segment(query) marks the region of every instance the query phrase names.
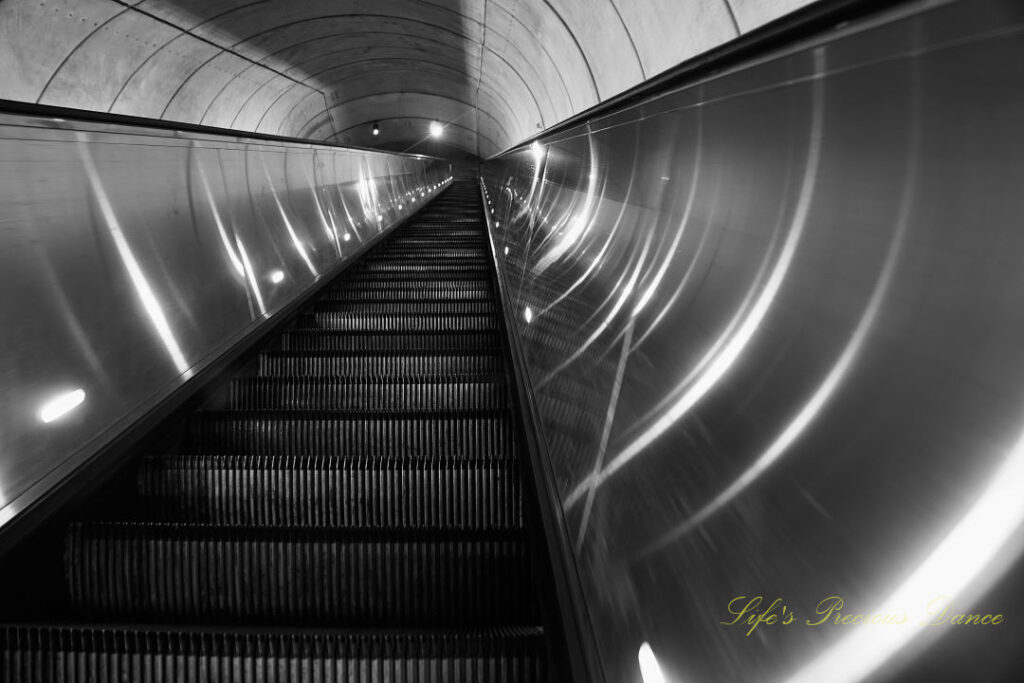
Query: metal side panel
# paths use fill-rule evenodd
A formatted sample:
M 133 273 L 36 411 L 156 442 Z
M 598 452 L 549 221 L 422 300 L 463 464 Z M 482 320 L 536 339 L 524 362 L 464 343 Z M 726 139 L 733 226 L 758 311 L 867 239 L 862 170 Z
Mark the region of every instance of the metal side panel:
M 0 523 L 9 521 L 72 472 L 123 430 L 216 360 L 224 352 L 294 302 L 415 211 L 450 182 L 450 164 L 432 158 L 269 140 L 22 115 L 0 115 L 0 420 Z
M 712 65 L 693 79 L 484 162 L 483 183 L 494 247 L 554 483 L 555 504 L 566 520 L 571 553 L 606 680 L 679 681 L 1019 680 L 1022 669 L 1024 482 L 1024 125 L 1024 14 L 1016 1 L 912 1 L 814 32 L 715 72 Z M 969 628 L 954 620 L 962 613 L 979 615 Z

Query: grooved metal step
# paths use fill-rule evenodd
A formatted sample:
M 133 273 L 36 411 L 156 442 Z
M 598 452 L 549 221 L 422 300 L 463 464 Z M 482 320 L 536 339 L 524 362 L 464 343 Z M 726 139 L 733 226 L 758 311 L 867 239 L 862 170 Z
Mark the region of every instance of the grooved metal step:
M 163 521 L 243 525 L 276 525 L 334 527 L 451 529 L 519 529 L 523 523 L 519 465 L 514 458 L 413 458 L 404 456 L 351 458 L 300 456 L 203 455 L 174 455 L 145 457 L 138 476 L 139 495 L 146 503 L 144 510 L 148 518 Z
M 457 411 L 480 409 L 504 409 L 508 407 L 508 396 L 503 377 L 491 376 L 455 376 L 426 378 L 411 376 L 396 378 L 339 378 L 315 380 L 303 378 L 278 378 L 256 377 L 235 380 L 228 386 L 228 408 L 232 410 L 347 410 L 382 411 L 405 410 Z
M 298 315 L 295 324 L 297 329 L 308 329 L 365 332 L 430 332 L 441 331 L 456 332 L 497 330 L 498 320 L 496 314 L 450 314 L 444 317 L 428 314 L 334 312 L 316 311 Z
M 363 377 L 367 376 L 398 377 L 407 375 L 428 376 L 463 374 L 483 374 L 499 372 L 503 369 L 503 362 L 497 348 L 446 352 L 440 350 L 429 352 L 402 351 L 380 352 L 372 355 L 362 352 L 346 352 L 314 351 L 300 352 L 280 351 L 261 354 L 258 359 L 258 375 L 266 377 Z
M 209 411 L 196 414 L 191 418 L 188 452 L 267 455 L 385 455 L 478 457 L 485 456 L 509 456 L 513 451 L 511 424 L 505 411 L 476 410 L 455 413 L 323 411 Z
M 427 352 L 446 351 L 453 354 L 482 350 L 495 351 L 500 348 L 501 340 L 496 332 L 420 332 L 402 333 L 313 330 L 291 330 L 281 335 L 280 351 L 324 352 L 356 351 L 380 353 L 405 352 Z
M 493 301 L 483 300 L 476 301 L 424 300 L 401 298 L 393 298 L 388 300 L 377 300 L 319 301 L 311 307 L 315 313 L 350 313 L 358 315 L 418 315 L 441 316 L 479 315 L 494 316 L 497 310 Z
M 73 523 L 65 540 L 65 562 L 72 602 L 79 611 L 92 617 L 200 623 L 219 623 L 243 620 L 248 623 L 314 625 L 345 623 L 353 626 L 526 624 L 537 616 L 529 599 L 530 562 L 524 535 L 516 531 L 450 531 L 325 529 L 113 522 Z
M 301 680 L 328 683 L 537 683 L 547 680 L 544 674 L 544 630 L 534 627 L 509 627 L 470 630 L 305 632 L 293 630 L 283 632 L 230 629 L 178 629 L 152 626 L 120 625 L 112 626 L 0 626 L 0 678 L 7 683 L 54 683 L 60 681 L 98 683 L 227 683 L 294 683 Z

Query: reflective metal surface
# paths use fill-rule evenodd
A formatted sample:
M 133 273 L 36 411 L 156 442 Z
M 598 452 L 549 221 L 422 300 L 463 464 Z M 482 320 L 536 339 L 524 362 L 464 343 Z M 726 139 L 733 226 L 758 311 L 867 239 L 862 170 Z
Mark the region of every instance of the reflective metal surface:
M 436 159 L 321 146 L 259 142 L 239 138 L 0 115 L 0 461 L 0 522 L 10 519 L 58 476 L 96 451 L 108 438 L 171 392 L 264 319 L 274 314 L 367 242 L 422 206 L 450 180 L 450 164 Z
M 489 161 L 483 170 L 488 214 L 503 277 L 508 285 L 595 637 L 607 681 L 655 680 L 659 666 L 668 681 L 1020 680 L 1024 609 L 1019 553 L 1024 537 L 1024 107 L 1024 15 L 1015 1 L 912 3 L 597 120 Z M 954 614 L 979 614 L 968 626 Z

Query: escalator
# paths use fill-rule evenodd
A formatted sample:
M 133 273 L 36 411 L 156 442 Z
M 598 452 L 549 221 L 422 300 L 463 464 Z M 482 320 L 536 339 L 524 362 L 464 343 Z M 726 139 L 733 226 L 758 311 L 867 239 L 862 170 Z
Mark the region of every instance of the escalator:
M 324 681 L 383 682 L 496 681 L 526 683 L 550 679 L 551 629 L 544 626 L 549 596 L 524 478 L 500 317 L 478 188 L 457 183 L 330 284 L 235 376 L 169 429 L 163 447 L 136 457 L 126 485 L 61 527 L 58 557 L 41 569 L 26 603 L 59 605 L 0 628 L 0 678 L 4 681 Z

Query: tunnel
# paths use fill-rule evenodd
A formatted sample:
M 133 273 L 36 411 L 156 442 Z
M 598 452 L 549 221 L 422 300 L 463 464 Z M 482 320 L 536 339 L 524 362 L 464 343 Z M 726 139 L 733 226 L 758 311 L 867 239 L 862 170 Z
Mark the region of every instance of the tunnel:
M 594 683 L 1021 681 L 1024 662 L 1024 7 L 1004 0 L 0 0 L 0 681 L 247 681 Z

